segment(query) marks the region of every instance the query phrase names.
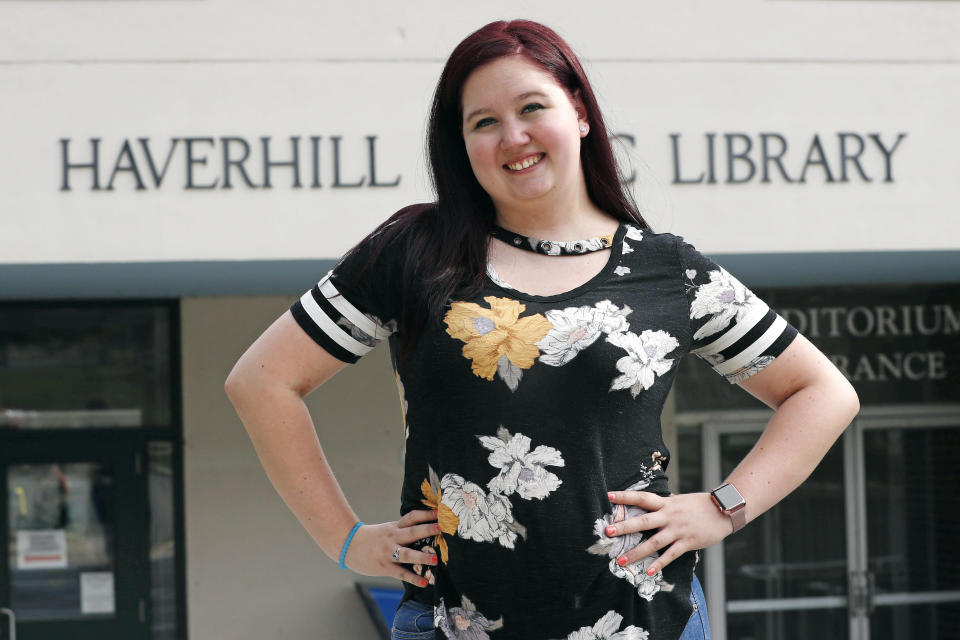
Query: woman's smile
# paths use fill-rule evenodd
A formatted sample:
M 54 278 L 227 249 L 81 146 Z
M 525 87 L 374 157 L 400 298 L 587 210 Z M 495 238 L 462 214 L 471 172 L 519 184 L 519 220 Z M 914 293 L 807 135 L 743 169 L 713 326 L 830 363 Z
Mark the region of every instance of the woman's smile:
M 546 154 L 541 152 L 539 153 L 528 155 L 517 161 L 511 162 L 503 165 L 507 170 L 513 173 L 521 173 L 539 164 Z

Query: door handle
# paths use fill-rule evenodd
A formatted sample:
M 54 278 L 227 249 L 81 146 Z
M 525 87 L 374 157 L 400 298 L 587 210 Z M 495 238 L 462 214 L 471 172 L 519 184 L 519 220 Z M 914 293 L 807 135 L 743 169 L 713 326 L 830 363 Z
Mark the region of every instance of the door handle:
M 16 628 L 15 615 L 13 610 L 4 607 L 0 607 L 0 613 L 7 615 L 9 620 L 9 640 L 16 640 Z

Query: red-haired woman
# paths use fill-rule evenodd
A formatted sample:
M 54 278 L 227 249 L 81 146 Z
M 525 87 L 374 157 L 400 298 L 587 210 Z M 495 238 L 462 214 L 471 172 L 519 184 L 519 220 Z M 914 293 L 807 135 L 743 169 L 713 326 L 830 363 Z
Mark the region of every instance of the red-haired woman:
M 405 581 L 406 595 L 393 629 L 395 638 L 665 639 L 705 637 L 693 574 L 697 550 L 712 545 L 770 508 L 804 480 L 859 409 L 857 397 L 845 379 L 821 353 L 731 275 L 676 236 L 651 232 L 619 177 L 602 115 L 581 65 L 567 44 L 549 28 L 529 21 L 493 22 L 467 37 L 452 53 L 438 82 L 431 113 L 428 144 L 436 202 L 400 210 L 340 260 L 336 267 L 261 336 L 240 359 L 225 385 L 273 484 L 318 544 L 331 558 L 363 575 L 393 576 Z M 405 408 L 407 442 L 399 521 L 370 525 L 359 523 L 323 457 L 303 396 L 388 337 Z M 680 359 L 692 350 L 721 374 L 777 410 L 755 448 L 715 492 L 670 495 L 665 477 L 669 459 L 658 420 Z

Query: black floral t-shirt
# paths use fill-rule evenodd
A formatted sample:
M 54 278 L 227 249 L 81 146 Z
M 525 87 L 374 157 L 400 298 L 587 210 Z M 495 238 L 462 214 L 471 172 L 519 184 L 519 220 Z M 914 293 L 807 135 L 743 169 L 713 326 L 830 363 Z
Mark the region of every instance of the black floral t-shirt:
M 656 555 L 621 568 L 615 558 L 641 542 L 641 534 L 610 538 L 603 531 L 608 524 L 643 513 L 640 508 L 609 504 L 608 490 L 637 489 L 668 495 L 666 472 L 671 457 L 661 437 L 660 414 L 681 358 L 692 351 L 733 384 L 763 369 L 787 347 L 797 332 L 729 273 L 676 236 L 620 224 L 604 269 L 583 285 L 561 295 L 535 296 L 516 290 L 490 270 L 482 293 L 450 302 L 440 329 L 428 324 L 413 355 L 394 363 L 403 406 L 407 438 L 401 513 L 416 509 L 438 509 L 441 533 L 424 543 L 442 559 L 437 567 L 414 567 L 432 583 L 424 590 L 406 584 L 408 597 L 433 604 L 437 639 L 669 640 L 679 637 L 691 614 L 690 586 L 697 553 L 686 553 L 651 578 L 644 572 Z M 387 335 L 396 354 L 403 247 L 386 247 L 371 264 L 369 246 L 361 246 L 290 308 L 299 325 L 322 347 L 344 362 L 354 362 Z

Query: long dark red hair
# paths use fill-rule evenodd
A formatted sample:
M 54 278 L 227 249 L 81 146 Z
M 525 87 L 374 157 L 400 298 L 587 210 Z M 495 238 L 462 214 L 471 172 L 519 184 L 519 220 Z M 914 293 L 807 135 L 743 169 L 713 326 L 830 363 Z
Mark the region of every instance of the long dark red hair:
M 363 241 L 377 243 L 371 262 L 383 247 L 403 237 L 405 252 L 403 305 L 401 328 L 401 356 L 410 351 L 427 321 L 440 323 L 453 292 L 469 295 L 482 287 L 486 271 L 488 237 L 495 217 L 494 205 L 472 171 L 462 135 L 462 89 L 469 75 L 479 67 L 503 57 L 519 55 L 544 69 L 571 95 L 580 96 L 591 133 L 581 140 L 580 157 L 589 197 L 597 207 L 615 217 L 643 228 L 648 228 L 622 178 L 610 144 L 608 131 L 593 91 L 580 62 L 568 44 L 554 30 L 533 21 L 515 20 L 490 22 L 464 39 L 449 56 L 435 91 L 429 120 L 426 147 L 437 202 L 406 207 L 396 213 Z

